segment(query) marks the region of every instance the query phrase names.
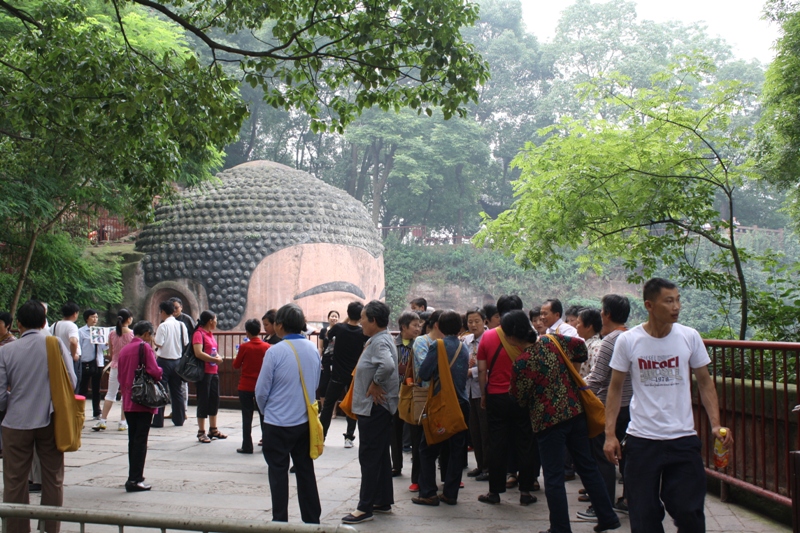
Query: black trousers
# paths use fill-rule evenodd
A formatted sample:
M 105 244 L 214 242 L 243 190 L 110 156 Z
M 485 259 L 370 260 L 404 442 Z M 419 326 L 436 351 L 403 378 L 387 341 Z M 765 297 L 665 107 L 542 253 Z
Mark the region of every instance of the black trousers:
M 486 401 L 487 416 L 489 431 L 489 476 L 490 492 L 497 494 L 506 492 L 506 474 L 508 463 L 506 452 L 508 444 L 513 443 L 516 453 L 519 470 L 519 489 L 524 492 L 532 490 L 541 466 L 538 447 L 535 441 L 528 410 L 520 407 L 510 394 L 488 394 Z
M 403 467 L 403 430 L 405 423 L 399 416 L 399 412 L 395 412 L 393 416 L 393 421 L 390 447 L 391 451 L 392 471 L 401 471 Z
M 217 416 L 220 401 L 219 390 L 219 378 L 218 374 L 210 374 L 206 373 L 201 381 L 197 382 L 196 386 L 197 402 L 197 419 L 206 419 L 208 416 Z
M 321 507 L 314 470 L 314 464 L 309 454 L 310 442 L 308 423 L 290 427 L 282 427 L 263 423 L 262 428 L 264 437 L 262 451 L 268 467 L 268 476 L 272 503 L 273 521 L 280 522 L 288 522 L 289 478 L 289 461 L 290 457 L 295 468 L 298 498 L 303 523 L 320 524 Z
M 420 496 L 426 499 L 437 495 L 436 473 L 436 460 L 444 450 L 448 451 L 446 459 L 440 457 L 440 461 L 444 482 L 443 495 L 456 501 L 463 472 L 463 465 L 460 459 L 464 455 L 466 448 L 466 437 L 469 430 L 465 430 L 440 443 L 434 444 L 428 444 L 423 433 L 420 449 L 421 469 L 419 482 L 420 488 Z M 469 408 L 467 402 L 459 402 L 463 414 L 467 419 Z
M 80 384 L 82 380 L 82 371 L 83 365 L 80 359 L 77 361 L 73 361 L 73 366 L 76 377 L 76 382 L 75 393 L 79 395 L 79 390 Z
M 679 533 L 705 533 L 704 503 L 706 492 L 706 476 L 701 454 L 701 441 L 696 435 L 670 440 L 658 441 L 627 436 L 622 455 L 627 455 L 624 477 L 630 513 L 631 533 L 663 533 L 663 521 L 666 510 L 674 520 Z
M 411 484 L 419 484 L 419 479 L 421 467 L 420 450 L 421 443 L 424 433 L 424 431 L 421 425 L 409 425 L 410 429 L 412 456 L 412 461 Z
M 605 434 L 601 433 L 595 437 L 591 441 L 592 452 L 599 471 L 603 479 L 610 499 L 613 504 L 616 500 L 615 496 L 617 483 L 616 476 L 616 466 L 606 458 L 603 448 L 605 441 Z M 618 440 L 622 442 L 625 437 L 630 418 L 629 411 L 629 407 L 621 407 L 619 413 L 615 429 L 615 433 Z M 624 473 L 624 462 L 620 460 L 620 471 Z M 623 484 L 623 496 L 625 493 L 625 487 Z
M 488 420 L 486 410 L 480 407 L 481 398 L 472 398 L 470 401 L 469 424 L 468 423 L 474 453 L 478 469 L 484 472 L 488 472 L 489 442 Z
M 350 384 L 352 377 L 348 377 L 346 381 L 338 381 L 332 377 L 329 382 L 325 396 L 325 401 L 320 416 L 320 420 L 323 427 L 324 435 L 327 436 L 328 431 L 336 404 L 342 394 Z M 347 417 L 347 431 L 346 436 L 352 440 L 354 436 L 356 425 L 356 420 Z
M 358 428 L 360 436 L 359 453 L 359 461 L 361 469 L 361 478 L 360 497 L 357 509 L 371 515 L 374 506 L 393 505 L 393 485 L 391 471 L 390 442 L 392 421 L 392 414 L 382 406 L 373 403 L 370 415 L 366 416 L 358 415 Z
M 238 393 L 241 407 L 242 421 L 242 430 L 243 434 L 242 443 L 242 449 L 248 451 L 253 451 L 252 430 L 252 423 L 254 411 L 258 411 L 260 422 L 260 427 L 262 427 L 262 441 L 264 440 L 263 423 L 263 415 L 258 409 L 255 399 L 255 391 L 243 391 L 239 390 Z
M 102 368 L 98 368 L 96 364 L 86 363 L 81 363 L 82 369 L 78 390 L 78 394 L 87 397 L 89 386 L 91 383 L 92 393 L 91 400 L 92 402 L 93 416 L 96 417 L 100 416 L 102 411 L 100 405 L 101 396 L 100 385 L 102 374 Z
M 173 359 L 157 358 L 157 363 L 163 370 L 161 383 L 169 390 L 172 412 L 172 423 L 176 426 L 183 426 L 186 417 L 185 408 L 185 399 L 183 393 L 183 380 L 176 372 L 180 359 Z M 162 407 L 154 417 L 152 422 L 153 427 L 163 427 L 165 407 Z
M 128 439 L 129 469 L 128 482 L 135 483 L 144 481 L 143 473 L 147 451 L 147 444 L 150 426 L 153 415 L 147 412 L 125 412 L 127 423 L 128 421 Z
M 320 379 L 316 393 L 316 396 L 318 400 L 326 397 L 327 388 L 331 378 L 332 372 L 330 357 L 326 356 L 322 356 L 322 361 Z

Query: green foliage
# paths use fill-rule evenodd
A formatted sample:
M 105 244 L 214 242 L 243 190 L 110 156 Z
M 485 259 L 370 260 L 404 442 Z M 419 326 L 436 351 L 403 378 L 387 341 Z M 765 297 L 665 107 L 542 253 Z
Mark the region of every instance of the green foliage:
M 429 246 L 407 245 L 390 235 L 384 242 L 387 297 L 395 319 L 411 299 L 410 287 L 415 282 L 424 281 L 437 287 L 453 284 L 468 288 L 474 294 L 486 294 L 496 298 L 503 294 L 519 294 L 526 306 L 533 306 L 551 297 L 558 297 L 567 305 L 598 307 L 603 295 L 611 292 L 627 295 L 631 303 L 630 326 L 644 322 L 648 316 L 641 299 L 641 284 L 627 284 L 628 273 L 621 258 L 612 259 L 605 265 L 601 274 L 583 270 L 579 260 L 587 254 L 585 247 L 557 250 L 558 257 L 553 270 L 541 269 L 525 270 L 508 256 L 470 246 Z M 741 239 L 756 237 L 764 257 L 774 257 L 765 269 L 760 260 L 744 263 L 744 270 L 753 294 L 750 327 L 751 338 L 757 340 L 789 341 L 798 339 L 800 327 L 800 310 L 797 306 L 796 274 L 800 258 L 800 247 L 792 235 L 782 238 L 744 234 Z M 680 284 L 682 304 L 681 323 L 697 329 L 704 338 L 737 339 L 740 326 L 737 300 L 720 299 L 711 292 Z M 654 275 L 679 281 L 680 271 L 675 267 L 658 268 Z M 695 260 L 705 264 L 713 253 L 712 246 L 704 246 L 697 251 Z M 769 247 L 783 245 L 786 250 L 785 257 L 772 253 Z M 788 289 L 787 297 L 780 297 Z
M 31 232 L 49 224 L 54 218 L 79 206 L 86 208 L 101 206 L 136 220 L 148 216 L 153 196 L 173 197 L 173 182 L 182 181 L 194 184 L 210 178 L 212 168 L 220 162 L 218 148 L 230 141 L 238 130 L 246 110 L 237 102 L 233 80 L 213 78 L 220 70 L 204 68 L 180 49 L 162 53 L 132 53 L 108 26 L 87 15 L 79 4 L 55 0 L 46 2 L 30 16 L 42 19 L 41 27 L 20 32 L 0 44 L 0 78 L 3 91 L 0 95 L 0 179 L 4 200 L 0 207 L 2 216 L 22 221 Z M 147 42 L 151 37 L 158 51 L 166 24 L 151 19 L 152 36 L 147 34 L 140 15 L 132 14 L 125 18 L 136 20 L 136 38 Z
M 487 220 L 487 229 L 479 234 L 478 241 L 509 253 L 525 268 L 554 266 L 561 247 L 576 249 L 586 242 L 587 254 L 579 259 L 583 270 L 602 271 L 602 264 L 615 257 L 623 260 L 631 282 L 638 283 L 651 276 L 659 267 L 676 265 L 682 283 L 713 292 L 720 298 L 738 298 L 742 306 L 742 329 L 740 335 L 744 339 L 747 320 L 747 292 L 741 265 L 747 254 L 737 247 L 732 226 L 722 218 L 714 203 L 719 195 L 727 207 L 728 217 L 733 211 L 733 192 L 751 172 L 752 163 L 742 156 L 747 140 L 747 128 L 735 126 L 730 118 L 740 112 L 748 90 L 743 84 L 727 81 L 712 82 L 714 70 L 707 57 L 693 56 L 653 76 L 651 88 L 634 89 L 628 77 L 614 74 L 585 86 L 590 99 L 598 101 L 597 110 L 613 108 L 613 120 L 566 118 L 539 133 L 548 139 L 539 146 L 529 142 L 514 162 L 523 172 L 515 187 L 517 199 L 512 208 L 493 220 Z M 703 264 L 692 258 L 693 250 L 703 242 L 711 243 L 718 250 Z
M 228 3 L 214 0 L 159 2 L 148 0 L 114 0 L 118 5 L 137 4 L 151 8 L 187 29 L 218 60 L 240 64 L 243 80 L 253 87 L 262 86 L 266 104 L 280 109 L 301 108 L 311 117 L 310 132 L 340 131 L 363 110 L 376 107 L 386 111 L 409 107 L 421 113 L 439 106 L 446 117 L 464 113 L 463 104 L 475 98 L 478 86 L 489 77 L 486 66 L 472 46 L 464 42 L 459 30 L 477 20 L 477 6 L 457 0 L 380 0 L 366 4 L 357 0 L 339 0 L 288 2 L 281 0 L 243 0 Z M 241 47 L 227 37 L 252 32 L 260 38 Z
M 763 94 L 764 111 L 759 125 L 757 155 L 763 178 L 788 192 L 787 206 L 796 226 L 800 225 L 800 193 L 798 187 L 798 178 L 800 170 L 800 11 L 794 2 L 773 2 L 768 6 L 768 12 L 773 20 L 780 22 L 782 34 L 775 45 L 776 55 L 767 71 Z
M 74 301 L 82 307 L 93 307 L 99 310 L 104 310 L 122 301 L 122 288 L 119 258 L 113 255 L 100 255 L 93 253 L 94 249 L 87 248 L 88 240 L 81 238 L 72 238 L 66 233 L 45 234 L 37 241 L 31 264 L 31 272 L 25 283 L 21 301 L 33 298 L 50 303 L 51 319 L 57 318 L 58 308 L 67 301 Z M 0 273 L 0 307 L 8 309 L 17 281 L 17 275 L 4 264 L 4 268 Z M 13 237 L 6 246 L 15 245 Z M 22 242 L 17 245 L 23 249 L 27 242 Z
M 130 23 L 130 40 L 102 9 L 89 13 L 83 4 L 64 0 L 44 0 L 21 12 L 5 3 L 0 8 L 6 38 L 0 43 L 0 216 L 11 221 L 11 230 L 26 237 L 31 251 L 39 237 L 49 231 L 60 231 L 60 225 L 76 214 L 101 208 L 135 221 L 149 218 L 156 195 L 167 201 L 176 196 L 175 182 L 192 186 L 211 179 L 213 170 L 221 161 L 220 148 L 232 140 L 240 128 L 246 110 L 236 95 L 236 82 L 225 76 L 219 66 L 203 67 L 185 46 L 175 26 L 136 11 L 125 12 L 121 19 Z M 18 291 L 22 290 L 29 268 L 28 254 L 22 254 L 15 268 L 19 275 Z M 130 42 L 138 43 L 138 50 L 131 50 Z
M 764 271 L 767 275 L 766 286 L 761 290 L 754 292 L 752 299 L 752 307 L 754 315 L 752 325 L 758 329 L 754 338 L 758 340 L 793 342 L 800 342 L 800 288 L 796 282 L 800 277 L 800 261 L 789 262 L 783 254 L 774 254 L 764 261 Z

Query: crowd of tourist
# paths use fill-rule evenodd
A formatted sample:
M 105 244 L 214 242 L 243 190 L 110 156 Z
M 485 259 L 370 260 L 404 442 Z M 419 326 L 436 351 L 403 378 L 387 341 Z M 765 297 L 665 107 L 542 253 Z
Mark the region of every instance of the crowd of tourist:
M 470 450 L 476 466 L 465 474 L 476 482 L 489 482 L 478 502 L 496 506 L 506 491 L 517 488 L 520 505 L 536 504 L 542 476 L 552 533 L 571 532 L 565 481 L 580 477 L 580 500 L 590 504 L 576 518 L 595 523 L 595 532 L 620 528 L 619 513 L 629 514 L 632 532 L 661 532 L 665 509 L 683 533 L 704 531 L 705 475 L 689 396 L 693 372 L 714 434 L 728 447 L 732 441 L 720 426 L 716 391 L 707 369 L 709 358 L 697 331 L 679 324 L 680 298 L 678 288 L 670 281 L 654 277 L 642 290 L 648 321 L 627 330 L 631 302 L 617 293 L 603 296 L 600 309 L 563 306 L 559 299 L 549 299 L 526 310 L 519 295 L 502 296 L 494 303 L 460 312 L 432 309 L 419 297 L 398 317 L 399 333 L 389 334 L 390 308 L 380 301 L 349 303 L 342 322 L 338 309 L 330 311 L 325 329 L 310 333 L 302 309 L 292 303 L 245 322 L 246 335 L 232 363 L 240 373 L 238 388 L 243 428 L 240 454 L 254 454 L 252 422 L 258 412 L 260 445 L 268 467 L 274 521 L 288 521 L 289 473 L 295 473 L 302 521 L 319 524 L 321 511 L 312 455 L 316 409 L 314 398 L 320 402 L 321 439 L 325 439 L 340 402 L 348 415 L 343 447 L 354 448 L 357 430 L 361 482 L 358 504 L 341 522 L 355 525 L 391 511 L 395 501 L 393 477 L 401 476 L 410 451 L 410 501 L 423 506 L 457 505 Z M 4 502 L 26 502 L 39 483 L 43 504 L 62 504 L 64 457 L 54 446 L 47 373 L 37 372 L 47 358 L 43 333 L 55 336 L 77 395 L 91 395 L 95 431 L 105 431 L 118 391 L 123 398 L 119 429 L 129 433 L 129 473 L 125 488 L 129 492 L 150 490 L 144 475 L 149 430 L 170 419 L 176 427 L 185 424 L 188 395 L 185 381 L 177 374 L 180 359 L 192 355 L 203 362 L 204 373 L 197 383 L 197 441 L 205 444 L 228 437 L 216 425 L 220 402 L 219 367 L 223 360 L 214 333 L 217 321 L 214 312 L 203 311 L 196 322 L 183 312 L 179 298 L 160 303 L 160 324 L 138 321 L 122 308 L 106 344 L 90 339 L 89 328 L 99 321 L 95 309 L 83 311 L 84 326 L 78 329 L 79 306 L 68 302 L 61 310 L 62 319 L 48 328 L 44 304 L 30 300 L 16 311 L 19 340 L 11 332 L 12 314 L 0 312 L 0 410 L 3 414 Z M 401 387 L 435 396 L 453 392 L 448 414 L 455 428 L 440 439 L 428 425 L 433 422 L 430 399 L 420 419 L 409 420 L 399 409 Z M 172 414 L 135 403 L 130 395 L 136 369 L 141 366 L 170 393 Z M 605 405 L 605 428 L 590 433 L 594 415 L 584 403 L 589 390 Z M 109 369 L 105 403 L 100 407 L 100 376 Z M 10 521 L 10 531 L 28 531 L 21 523 Z M 33 465 L 40 471 L 41 481 L 30 478 Z

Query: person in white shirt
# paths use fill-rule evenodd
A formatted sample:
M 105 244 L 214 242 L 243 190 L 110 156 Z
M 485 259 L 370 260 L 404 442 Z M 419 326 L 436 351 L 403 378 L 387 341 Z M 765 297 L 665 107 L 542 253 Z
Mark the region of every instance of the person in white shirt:
M 176 372 L 185 346 L 190 342 L 188 332 L 185 324 L 174 317 L 175 308 L 172 301 L 164 301 L 159 304 L 161 322 L 156 332 L 154 341 L 158 349 L 157 354 L 157 364 L 163 369 L 162 383 L 170 392 L 172 408 L 172 421 L 175 426 L 183 426 L 186 417 L 185 406 L 183 392 L 183 381 Z M 164 407 L 161 407 L 153 418 L 152 427 L 163 427 L 164 419 Z
M 570 337 L 580 337 L 574 327 L 567 323 L 562 319 L 563 311 L 563 306 L 559 299 L 549 299 L 541 306 L 540 315 L 541 322 L 546 328 L 546 334 L 558 334 Z
M 480 407 L 482 394 L 480 386 L 477 359 L 477 352 L 481 337 L 486 329 L 486 316 L 483 309 L 478 307 L 470 309 L 466 312 L 467 326 L 470 333 L 463 337 L 463 342 L 469 349 L 469 355 L 467 389 L 470 406 L 468 426 L 477 467 L 467 473 L 467 477 L 474 477 L 480 481 L 488 481 L 489 477 L 488 470 L 488 443 L 489 439 L 488 422 L 486 411 Z
M 90 383 L 92 388 L 92 398 L 93 418 L 99 420 L 101 415 L 100 398 L 100 384 L 104 366 L 104 354 L 107 349 L 106 343 L 92 343 L 90 328 L 96 326 L 98 322 L 98 312 L 90 308 L 85 310 L 83 314 L 85 325 L 79 329 L 81 356 L 80 355 L 81 373 L 78 388 L 78 394 L 87 397 Z
M 701 443 L 695 428 L 691 398 L 691 372 L 695 375 L 701 400 L 709 419 L 714 436 L 729 448 L 733 441 L 731 432 L 721 426 L 716 388 L 707 368 L 710 360 L 699 333 L 695 330 L 677 323 L 681 307 L 679 291 L 675 284 L 663 278 L 653 278 L 645 284 L 643 294 L 649 321 L 619 335 L 611 360 L 612 375 L 606 402 L 606 423 L 604 451 L 609 461 L 617 464 L 624 453 L 626 462 L 624 475 L 632 533 L 663 533 L 664 509 L 670 514 L 681 533 L 705 532 L 704 502 L 706 489 L 706 477 L 700 451 Z M 616 422 L 620 407 L 623 383 L 630 372 L 633 391 L 627 435 L 622 446 L 616 436 Z M 725 438 L 720 432 L 726 430 Z
M 81 356 L 80 338 L 77 325 L 74 323 L 77 321 L 80 309 L 78 305 L 72 302 L 66 302 L 61 309 L 62 319 L 52 326 L 49 333 L 59 338 L 68 347 L 71 356 L 73 360 L 74 372 L 77 378 L 78 385 L 81 380 L 81 364 L 80 360 Z

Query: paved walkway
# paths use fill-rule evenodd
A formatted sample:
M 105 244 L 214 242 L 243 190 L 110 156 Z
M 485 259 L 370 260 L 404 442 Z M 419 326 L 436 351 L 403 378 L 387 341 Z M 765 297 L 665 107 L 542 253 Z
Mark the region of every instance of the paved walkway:
M 220 429 L 230 437 L 226 440 L 201 445 L 196 439 L 196 420 L 190 417 L 184 427 L 170 426 L 151 430 L 145 475 L 154 490 L 141 493 L 125 493 L 123 486 L 127 476 L 127 433 L 116 431 L 119 407 L 115 406 L 108 429 L 97 433 L 89 429 L 94 422 L 87 420 L 81 450 L 66 455 L 65 506 L 77 509 L 101 508 L 108 510 L 163 513 L 194 517 L 214 517 L 269 521 L 271 517 L 266 465 L 261 454 L 243 455 L 234 452 L 241 444 L 241 419 L 238 411 L 220 411 Z M 446 529 L 465 533 L 506 532 L 534 533 L 548 528 L 547 509 L 543 492 L 536 493 L 540 501 L 528 507 L 519 506 L 516 488 L 504 494 L 500 505 L 493 506 L 477 503 L 477 497 L 488 489 L 488 483 L 465 478 L 457 506 L 422 507 L 411 504 L 409 491 L 410 454 L 406 454 L 403 475 L 394 479 L 396 505 L 392 515 L 376 515 L 375 520 L 355 527 L 364 531 L 406 533 Z M 315 463 L 322 508 L 322 524 L 337 525 L 340 518 L 354 509 L 358 499 L 360 472 L 356 449 L 343 449 L 344 419 L 333 419 L 325 452 Z M 714 496 L 708 496 L 706 503 L 707 529 L 711 532 L 789 532 L 790 528 L 736 506 L 722 503 Z M 567 482 L 572 516 L 585 505 L 576 501 L 580 481 Z M 300 522 L 297 496 L 291 479 L 290 522 Z M 574 533 L 592 532 L 593 524 L 573 520 Z M 114 531 L 108 527 L 88 525 L 87 531 Z M 77 531 L 77 525 L 65 523 L 61 531 Z M 627 517 L 623 517 L 620 532 L 629 531 Z M 676 531 L 670 520 L 665 520 L 665 531 Z M 32 495 L 31 503 L 38 503 L 38 496 Z

